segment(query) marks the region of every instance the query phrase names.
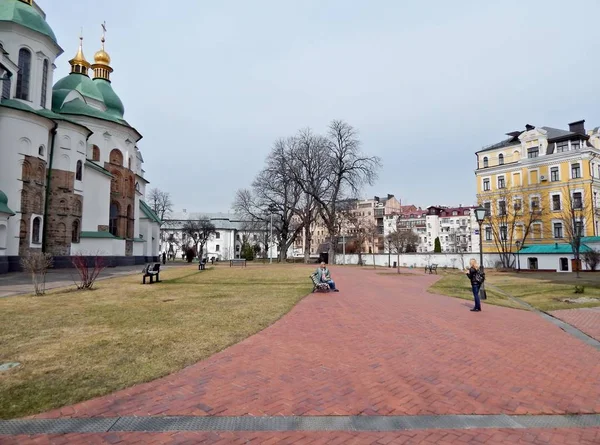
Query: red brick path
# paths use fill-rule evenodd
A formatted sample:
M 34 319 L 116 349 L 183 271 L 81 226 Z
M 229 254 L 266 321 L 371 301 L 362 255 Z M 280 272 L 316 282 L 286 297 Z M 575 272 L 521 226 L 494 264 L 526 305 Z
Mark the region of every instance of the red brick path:
M 600 413 L 600 353 L 531 312 L 484 305 L 483 313 L 471 313 L 467 301 L 430 294 L 425 290 L 437 278 L 429 275 L 386 276 L 366 270 L 333 267 L 333 274 L 342 292 L 310 295 L 281 320 L 262 332 L 199 363 L 167 377 L 86 402 L 43 414 L 37 417 L 136 416 L 159 415 L 357 415 L 482 414 Z
M 588 335 L 600 341 L 600 308 L 590 308 L 588 309 L 574 309 L 554 311 L 550 313 L 555 317 L 556 317 L 574 326 Z
M 578 445 L 597 445 L 600 441 L 600 428 L 583 428 L 581 429 L 545 429 L 509 430 L 503 429 L 448 430 L 407 431 L 390 433 L 372 432 L 279 432 L 275 433 L 267 432 L 188 432 L 166 433 L 116 433 L 94 434 L 69 434 L 65 435 L 0 437 L 0 443 L 4 445 L 56 445 L 89 444 L 99 445 L 112 444 L 137 444 L 142 445 L 165 444 L 197 445 L 218 444 L 254 444 L 258 445 L 287 444 L 334 445 L 345 444 L 354 445 L 363 444 L 382 445 L 386 444 L 421 445 L 447 445 L 451 444 L 494 445 L 504 444 L 517 445 L 521 444 Z

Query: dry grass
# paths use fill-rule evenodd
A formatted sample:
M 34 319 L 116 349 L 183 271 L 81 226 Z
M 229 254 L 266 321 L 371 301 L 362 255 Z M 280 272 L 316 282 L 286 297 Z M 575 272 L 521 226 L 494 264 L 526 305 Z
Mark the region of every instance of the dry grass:
M 592 273 L 582 273 L 580 279 L 571 273 L 505 273 L 486 270 L 487 298 L 486 303 L 518 308 L 524 308 L 489 287 L 495 286 L 513 296 L 520 299 L 541 310 L 545 311 L 600 306 L 600 274 Z M 431 291 L 445 295 L 466 299 L 473 299 L 468 282 L 462 272 L 447 272 L 442 279 L 431 287 Z M 580 297 L 598 298 L 598 302 L 576 303 L 568 303 L 560 300 L 577 298 Z M 585 294 L 574 294 L 575 285 L 585 286 Z
M 429 288 L 429 291 L 434 293 L 473 301 L 473 295 L 470 283 L 464 272 L 456 271 L 452 270 L 438 273 L 443 276 L 439 281 Z M 490 304 L 507 307 L 522 309 L 524 308 L 517 303 L 503 295 L 491 289 L 486 288 L 487 299 L 482 302 L 485 304 Z M 492 272 L 486 271 L 486 276 L 488 280 Z
M 74 403 L 166 375 L 207 357 L 267 327 L 286 313 L 312 288 L 306 267 L 274 266 L 270 267 L 214 268 L 199 273 L 197 266 L 173 268 L 160 274 L 163 283 L 141 286 L 141 276 L 130 276 L 97 282 L 97 290 L 78 292 L 67 290 L 54 291 L 43 297 L 13 297 L 0 300 L 0 362 L 20 362 L 23 366 L 0 375 L 0 418 L 15 418 Z

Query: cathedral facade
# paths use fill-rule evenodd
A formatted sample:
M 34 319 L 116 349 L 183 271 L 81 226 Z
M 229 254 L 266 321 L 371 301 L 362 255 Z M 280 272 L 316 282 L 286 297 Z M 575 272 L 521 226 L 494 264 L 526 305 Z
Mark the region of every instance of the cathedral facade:
M 69 62 L 72 73 L 54 83 L 53 74 L 57 59 L 63 52 L 43 12 L 33 0 L 1 0 L 0 9 L 0 273 L 19 270 L 20 258 L 33 250 L 53 254 L 55 267 L 69 267 L 73 255 L 103 256 L 109 265 L 132 265 L 157 260 L 159 251 L 160 221 L 144 200 L 147 181 L 144 177 L 143 159 L 137 144 L 143 136 L 124 119 L 124 107 L 111 82 L 111 58 L 104 48 L 104 36 L 91 64 L 84 56 L 82 38 L 77 54 Z

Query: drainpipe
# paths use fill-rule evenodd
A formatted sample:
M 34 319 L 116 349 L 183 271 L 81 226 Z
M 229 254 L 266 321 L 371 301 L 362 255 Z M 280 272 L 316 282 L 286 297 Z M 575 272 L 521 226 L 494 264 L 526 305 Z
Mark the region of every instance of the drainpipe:
M 593 188 L 594 179 L 594 173 L 592 169 L 591 161 L 592 160 L 588 161 L 590 170 L 590 175 L 591 179 L 590 184 L 590 195 L 592 214 L 592 225 L 594 233 L 594 236 L 597 236 L 596 229 L 595 207 L 595 196 Z
M 56 121 L 54 127 L 51 131 L 50 144 L 49 142 L 48 153 L 49 159 L 48 163 L 47 178 L 45 194 L 44 213 L 43 223 L 42 240 L 42 252 L 46 254 L 47 236 L 48 219 L 47 217 L 48 213 L 50 190 L 54 148 L 58 125 Z

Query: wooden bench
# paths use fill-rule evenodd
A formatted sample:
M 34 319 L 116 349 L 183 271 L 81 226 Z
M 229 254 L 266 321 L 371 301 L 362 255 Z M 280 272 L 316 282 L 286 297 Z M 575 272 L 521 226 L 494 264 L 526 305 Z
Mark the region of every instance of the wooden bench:
M 433 264 L 425 266 L 425 273 L 429 272 L 431 275 L 434 271 L 437 275 L 437 270 L 438 266 L 437 264 Z
M 231 259 L 230 262 L 230 267 L 235 266 L 233 265 L 238 265 L 243 267 L 247 267 L 247 263 L 246 259 Z
M 318 278 L 317 274 L 311 274 L 310 277 L 313 283 L 313 288 L 312 292 L 329 292 L 330 288 L 328 284 L 326 283 L 320 282 L 319 278 Z
M 154 278 L 156 278 L 155 282 L 160 282 L 159 278 L 160 268 L 160 263 L 156 263 L 154 264 L 149 264 L 144 268 L 143 273 L 143 284 L 146 284 L 146 277 L 150 277 L 150 284 L 154 283 Z

